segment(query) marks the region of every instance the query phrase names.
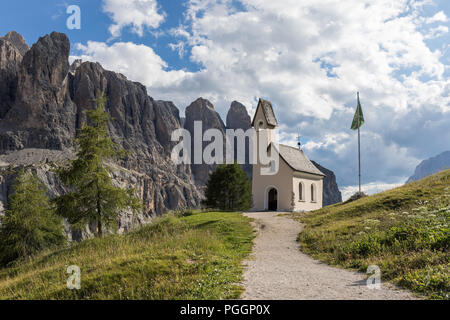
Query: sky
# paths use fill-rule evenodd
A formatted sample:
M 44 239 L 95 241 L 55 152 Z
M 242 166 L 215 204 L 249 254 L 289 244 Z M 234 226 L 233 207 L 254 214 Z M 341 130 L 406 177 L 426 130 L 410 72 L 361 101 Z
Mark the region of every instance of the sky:
M 363 191 L 373 193 L 403 184 L 420 161 L 450 149 L 450 32 L 450 0 L 206 0 L 57 0 L 35 1 L 2 1 L 0 8 L 0 36 L 14 30 L 22 34 L 30 46 L 40 37 L 53 31 L 65 32 L 71 40 L 71 61 L 77 58 L 100 62 L 104 68 L 118 72 L 147 86 L 149 95 L 156 99 L 173 101 L 183 114 L 186 106 L 199 97 L 209 98 L 224 120 L 232 100 L 241 101 L 253 116 L 259 96 L 271 101 L 278 119 L 281 142 L 295 146 L 299 132 L 304 150 L 309 157 L 335 172 L 339 186 L 346 198 L 357 189 L 357 135 L 350 127 L 356 105 L 356 94 L 358 90 L 366 122 L 361 129 L 361 160 Z M 71 4 L 80 6 L 81 29 L 68 29 L 66 22 L 70 15 L 65 11 Z

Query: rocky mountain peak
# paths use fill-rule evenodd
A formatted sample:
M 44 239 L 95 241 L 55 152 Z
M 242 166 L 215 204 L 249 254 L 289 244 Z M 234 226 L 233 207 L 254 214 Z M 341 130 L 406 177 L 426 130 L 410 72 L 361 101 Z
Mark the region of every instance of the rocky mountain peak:
M 71 65 L 70 64 L 69 72 L 74 76 L 78 67 L 83 63 L 82 59 L 76 59 L 76 61 L 75 59 Z
M 26 42 L 22 35 L 21 35 L 15 31 L 9 31 L 4 37 L 0 37 L 0 39 L 3 39 L 13 44 L 15 48 L 19 51 L 22 56 L 29 50 L 29 47 Z
M 68 90 L 69 86 L 68 77 L 69 64 L 68 59 L 70 47 L 70 42 L 65 34 L 54 32 L 52 34 L 42 37 L 27 51 L 18 67 L 17 76 L 9 85 L 16 88 L 11 104 L 0 123 L 0 149 L 5 150 L 15 150 L 30 147 L 60 149 L 70 144 L 71 138 L 75 132 L 75 124 L 74 120 L 76 108 L 70 99 Z
M 206 108 L 210 108 L 208 109 L 214 110 L 214 105 L 208 100 L 202 97 L 198 97 L 193 103 L 190 104 L 197 107 Z
M 233 101 L 227 114 L 226 123 L 226 127 L 232 129 L 236 129 L 240 128 L 244 130 L 250 129 L 251 125 L 251 119 L 249 115 L 245 106 L 239 102 L 235 101 Z
M 337 184 L 336 179 L 334 172 L 322 166 L 316 162 L 312 160 L 311 162 L 322 172 L 326 175 L 325 179 L 323 181 L 323 207 L 333 204 L 337 203 L 342 202 L 342 196 Z
M 70 43 L 68 37 L 62 33 L 52 32 L 51 34 L 40 38 L 24 56 L 22 64 L 22 72 L 25 73 L 25 78 L 31 79 L 41 84 L 45 82 L 53 87 L 59 87 L 67 75 L 69 68 L 69 64 L 68 60 L 70 48 Z
M 233 101 L 227 114 L 226 121 L 226 125 L 227 129 L 231 129 L 235 130 L 237 129 L 241 129 L 245 131 L 251 127 L 251 119 L 249 115 L 245 106 L 241 103 L 237 101 Z M 253 167 L 250 162 L 249 155 L 249 142 L 245 140 L 245 164 L 241 165 L 243 170 L 246 172 L 250 179 L 252 179 Z M 237 138 L 234 138 L 234 160 L 237 160 Z
M 214 128 L 220 130 L 225 138 L 225 126 L 219 114 L 214 110 L 214 106 L 209 100 L 202 98 L 198 98 L 187 107 L 185 111 L 185 119 L 184 128 L 190 132 L 192 141 L 191 146 L 194 146 L 193 140 L 194 138 L 194 121 L 201 121 L 202 125 L 202 131 L 205 132 L 206 130 Z M 194 176 L 196 185 L 201 186 L 205 185 L 210 172 L 215 170 L 215 165 L 199 164 L 191 165 Z M 203 143 L 203 149 L 208 144 Z M 193 153 L 191 149 L 191 156 Z
M 407 183 L 421 179 L 427 176 L 438 172 L 442 170 L 450 168 L 450 151 L 445 151 L 433 157 L 423 160 L 415 169 L 414 174 L 405 182 Z
M 3 37 L 0 37 L 0 119 L 3 118 L 12 106 L 16 95 L 17 87 L 17 83 L 20 64 L 21 64 L 23 57 L 18 48 L 11 42 Z
M 104 92 L 108 98 L 106 109 L 112 120 L 109 125 L 110 137 L 121 147 L 128 151 L 127 157 L 110 165 L 114 168 L 113 177 L 116 184 L 135 187 L 146 210 L 135 219 L 125 212 L 121 213 L 121 228 L 126 229 L 137 223 L 144 223 L 150 215 L 161 214 L 168 210 L 177 210 L 187 207 L 195 207 L 199 205 L 201 195 L 193 184 L 190 165 L 174 165 L 170 159 L 171 143 L 170 138 L 172 131 L 180 127 L 179 111 L 172 102 L 156 101 L 148 96 L 146 87 L 140 83 L 129 81 L 123 75 L 104 69 L 99 63 L 75 61 L 70 67 L 68 59 L 71 44 L 65 34 L 54 32 L 39 39 L 25 54 L 23 60 L 20 53 L 9 41 L 0 39 L 0 61 L 7 61 L 12 67 L 6 72 L 0 67 L 0 81 L 0 92 L 0 206 L 5 207 L 12 181 L 7 179 L 1 179 L 6 175 L 8 166 L 33 165 L 52 194 L 56 195 L 64 191 L 60 182 L 54 174 L 48 170 L 49 166 L 58 165 L 73 153 L 73 140 L 76 135 L 76 131 L 86 120 L 85 110 L 95 108 L 95 100 Z
M 190 104 L 186 109 L 185 114 L 186 118 L 185 123 L 185 128 L 193 132 L 193 127 L 194 121 L 202 121 L 203 129 L 215 128 L 219 129 L 224 132 L 225 126 L 219 114 L 215 110 L 213 104 L 208 100 L 201 97 Z

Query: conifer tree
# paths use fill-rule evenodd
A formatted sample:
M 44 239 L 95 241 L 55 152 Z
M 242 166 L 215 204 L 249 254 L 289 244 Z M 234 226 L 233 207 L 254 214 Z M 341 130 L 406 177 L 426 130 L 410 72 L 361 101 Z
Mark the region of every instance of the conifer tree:
M 106 97 L 103 96 L 97 100 L 97 109 L 86 111 L 87 117 L 87 123 L 82 126 L 75 141 L 77 148 L 77 158 L 71 161 L 69 167 L 58 170 L 59 176 L 63 182 L 71 187 L 72 191 L 55 199 L 57 207 L 57 213 L 68 219 L 69 223 L 79 228 L 87 224 L 95 224 L 97 228 L 96 234 L 99 238 L 103 235 L 105 227 L 117 227 L 117 223 L 119 211 L 125 209 L 131 209 L 134 213 L 141 208 L 140 201 L 135 195 L 136 191 L 132 188 L 124 189 L 114 186 L 110 175 L 111 169 L 105 162 L 119 157 L 124 154 L 111 139 L 108 133 L 109 116 L 105 110 Z
M 210 174 L 206 185 L 205 194 L 206 199 L 203 201 L 203 205 L 209 208 L 214 208 L 227 211 L 244 211 L 250 209 L 251 205 L 251 189 L 250 180 L 239 164 L 235 163 L 233 164 L 222 164 L 217 166 L 216 171 Z
M 38 180 L 37 175 L 27 172 L 22 168 L 19 172 L 16 180 L 13 186 L 13 192 L 9 198 L 8 208 L 5 216 L 1 217 L 0 236 L 0 264 L 5 265 L 17 259 L 29 256 L 42 250 L 60 245 L 65 242 L 65 237 L 63 231 L 62 219 L 56 215 L 47 194 L 47 188 Z

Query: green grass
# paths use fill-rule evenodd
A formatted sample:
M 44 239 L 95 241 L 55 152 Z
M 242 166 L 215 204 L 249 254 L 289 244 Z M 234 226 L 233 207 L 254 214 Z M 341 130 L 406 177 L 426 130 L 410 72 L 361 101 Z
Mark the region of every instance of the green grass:
M 303 251 L 326 263 L 359 270 L 365 272 L 369 265 L 379 265 L 383 281 L 389 280 L 398 285 L 430 298 L 441 299 L 450 299 L 449 253 L 450 235 L 449 229 L 450 207 L 450 170 L 446 170 L 427 178 L 381 193 L 351 202 L 338 204 L 305 214 L 294 215 L 307 225 L 298 238 Z
M 238 298 L 241 293 L 242 261 L 251 251 L 254 234 L 249 219 L 240 213 L 218 212 L 196 212 L 182 217 L 170 215 L 140 229 L 125 235 L 113 235 L 98 239 L 87 240 L 71 247 L 39 255 L 5 269 L 0 269 L 0 299 L 227 299 Z M 78 265 L 81 269 L 81 290 L 67 290 L 66 282 L 69 275 L 65 271 L 69 265 Z

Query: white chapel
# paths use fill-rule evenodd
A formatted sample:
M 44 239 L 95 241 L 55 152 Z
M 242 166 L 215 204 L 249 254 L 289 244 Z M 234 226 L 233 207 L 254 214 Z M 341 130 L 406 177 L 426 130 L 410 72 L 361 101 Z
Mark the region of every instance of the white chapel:
M 252 123 L 252 125 L 256 131 L 258 141 L 257 146 L 260 146 L 259 139 L 264 139 L 262 146 L 269 155 L 279 155 L 279 167 L 275 174 L 268 175 L 261 172 L 261 167 L 270 167 L 261 165 L 258 157 L 257 163 L 253 165 L 252 191 L 253 199 L 253 211 L 262 211 L 266 210 L 279 211 L 310 211 L 322 208 L 323 180 L 325 175 L 316 168 L 301 149 L 282 144 L 278 144 L 274 142 L 276 128 L 278 124 L 271 103 L 263 99 L 259 99 L 258 105 Z M 259 148 L 256 153 L 259 154 Z

